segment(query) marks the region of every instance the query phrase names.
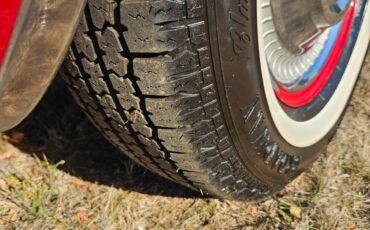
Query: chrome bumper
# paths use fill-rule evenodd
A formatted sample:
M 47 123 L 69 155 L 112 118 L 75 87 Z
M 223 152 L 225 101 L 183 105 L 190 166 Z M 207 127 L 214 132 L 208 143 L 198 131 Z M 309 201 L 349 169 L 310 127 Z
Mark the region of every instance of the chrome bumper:
M 80 16 L 85 6 L 86 0 L 23 0 L 17 19 L 16 24 L 7 52 L 0 69 L 0 131 L 4 131 L 14 127 L 18 124 L 30 113 L 40 100 L 58 70 L 68 48 L 79 21 Z

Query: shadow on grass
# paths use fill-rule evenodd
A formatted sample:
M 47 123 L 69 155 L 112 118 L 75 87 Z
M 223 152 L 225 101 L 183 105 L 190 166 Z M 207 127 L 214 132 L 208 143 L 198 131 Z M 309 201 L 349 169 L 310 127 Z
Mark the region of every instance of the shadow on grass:
M 196 198 L 202 197 L 200 194 L 167 180 L 150 172 L 132 161 L 109 143 L 89 121 L 76 104 L 61 80 L 57 77 L 45 96 L 33 113 L 21 124 L 9 132 L 21 132 L 25 134 L 25 139 L 19 144 L 14 144 L 19 148 L 26 153 L 32 154 L 41 158 L 45 156 L 49 162 L 54 164 L 64 161 L 66 162 L 58 168 L 70 174 L 84 180 L 136 192 L 152 195 L 159 195 L 173 197 Z

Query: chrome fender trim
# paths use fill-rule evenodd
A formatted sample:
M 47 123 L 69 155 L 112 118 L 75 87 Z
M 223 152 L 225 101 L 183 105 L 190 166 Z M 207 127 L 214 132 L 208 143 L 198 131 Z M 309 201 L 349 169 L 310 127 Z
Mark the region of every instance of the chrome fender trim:
M 0 131 L 4 131 L 14 127 L 18 124 L 30 113 L 40 100 L 57 72 L 63 60 L 78 25 L 80 16 L 86 3 L 86 0 L 23 0 L 18 15 L 10 43 L 0 69 Z

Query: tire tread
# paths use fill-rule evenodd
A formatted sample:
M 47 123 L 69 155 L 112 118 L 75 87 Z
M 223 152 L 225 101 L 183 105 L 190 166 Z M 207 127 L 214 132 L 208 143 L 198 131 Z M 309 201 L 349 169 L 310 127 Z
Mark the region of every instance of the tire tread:
M 201 0 L 127 0 L 123 1 L 113 0 L 89 0 L 69 53 L 64 65 L 64 78 L 78 103 L 92 121 L 113 144 L 138 163 L 162 176 L 198 191 L 226 198 L 243 200 L 260 198 L 270 194 L 271 189 L 251 174 L 243 164 L 235 151 L 220 108 L 217 90 L 212 68 L 205 16 L 205 2 Z

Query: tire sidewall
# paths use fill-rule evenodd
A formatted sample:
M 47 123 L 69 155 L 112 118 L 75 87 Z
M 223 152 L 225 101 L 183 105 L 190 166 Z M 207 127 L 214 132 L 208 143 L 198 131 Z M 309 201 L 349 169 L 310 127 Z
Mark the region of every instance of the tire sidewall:
M 343 111 L 338 111 L 338 117 L 321 139 L 310 145 L 297 147 L 288 142 L 281 134 L 277 128 L 271 113 L 269 103 L 265 91 L 260 62 L 260 52 L 258 44 L 257 9 L 257 1 L 240 0 L 236 1 L 223 0 L 214 2 L 208 0 L 209 33 L 211 45 L 213 64 L 222 108 L 227 125 L 240 158 L 248 169 L 254 173 L 256 177 L 264 181 L 275 189 L 279 189 L 285 185 L 310 166 L 317 159 L 319 150 L 330 141 L 340 121 L 340 117 Z M 281 172 L 275 164 L 279 159 L 284 159 L 285 155 L 289 162 L 284 165 L 291 168 L 286 172 Z M 272 162 L 268 162 L 268 157 L 274 147 L 278 148 Z M 262 140 L 258 139 L 263 136 Z

